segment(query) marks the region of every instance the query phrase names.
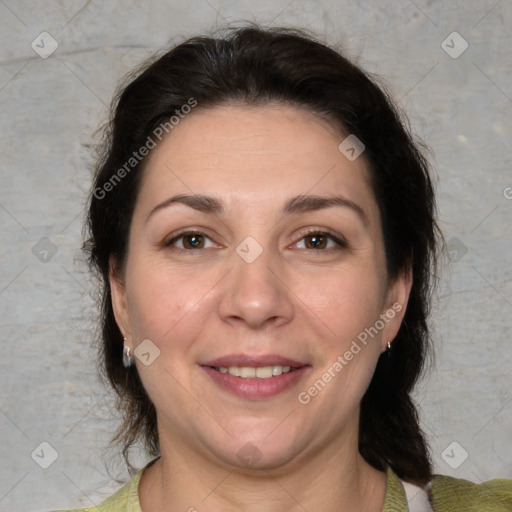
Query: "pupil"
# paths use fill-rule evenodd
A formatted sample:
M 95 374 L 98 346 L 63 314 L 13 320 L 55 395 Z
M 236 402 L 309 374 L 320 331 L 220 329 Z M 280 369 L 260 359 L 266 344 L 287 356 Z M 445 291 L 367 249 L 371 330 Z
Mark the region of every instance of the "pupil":
M 185 240 L 186 240 L 186 245 L 191 246 L 189 247 L 196 248 L 202 246 L 202 244 L 201 235 L 188 235 Z
M 315 248 L 322 247 L 324 246 L 325 238 L 326 237 L 316 235 L 312 235 L 311 237 L 310 235 L 310 244 Z

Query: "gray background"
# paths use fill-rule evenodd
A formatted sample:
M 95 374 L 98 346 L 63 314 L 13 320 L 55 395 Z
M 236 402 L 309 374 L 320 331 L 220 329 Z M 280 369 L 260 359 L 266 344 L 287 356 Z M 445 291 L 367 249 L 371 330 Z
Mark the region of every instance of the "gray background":
M 91 506 L 116 487 L 109 475 L 128 479 L 115 449 L 105 449 L 116 422 L 109 391 L 98 382 L 92 345 L 94 318 L 94 289 L 80 252 L 83 205 L 90 182 L 91 145 L 99 140 L 92 135 L 105 117 L 117 80 L 157 48 L 241 19 L 273 25 L 291 25 L 312 29 L 330 43 L 344 47 L 348 55 L 371 72 L 385 77 L 396 100 L 408 112 L 414 132 L 432 148 L 437 175 L 441 224 L 451 252 L 451 265 L 446 264 L 433 317 L 436 328 L 437 366 L 417 390 L 423 427 L 429 436 L 437 472 L 477 481 L 498 477 L 512 477 L 512 344 L 511 335 L 512 291 L 512 183 L 510 143 L 512 132 L 512 1 L 473 1 L 377 0 L 358 2 L 329 0 L 253 1 L 218 0 L 164 1 L 40 1 L 0 0 L 0 151 L 0 329 L 2 353 L 0 359 L 0 511 L 36 511 L 75 506 Z M 47 31 L 59 46 L 53 54 L 44 60 L 30 46 L 47 51 L 52 42 L 41 32 Z M 39 466 L 52 462 L 52 449 L 39 443 L 48 442 L 59 455 L 46 470 Z M 456 30 L 470 46 L 456 59 L 465 42 L 450 34 Z

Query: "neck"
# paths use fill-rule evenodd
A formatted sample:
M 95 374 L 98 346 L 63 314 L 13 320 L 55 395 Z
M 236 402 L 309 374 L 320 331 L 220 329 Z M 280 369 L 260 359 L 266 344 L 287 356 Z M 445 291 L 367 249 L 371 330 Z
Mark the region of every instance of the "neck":
M 172 509 L 193 512 L 209 510 L 256 512 L 303 512 L 307 510 L 321 510 L 325 512 L 342 512 L 355 511 L 382 512 L 386 487 L 386 475 L 365 462 L 356 449 L 350 450 L 345 445 L 334 451 L 332 446 L 308 458 L 278 468 L 254 470 L 236 468 L 204 456 L 176 442 L 162 445 L 162 457 L 144 472 L 139 487 L 139 495 L 142 511 L 162 512 L 172 505 Z

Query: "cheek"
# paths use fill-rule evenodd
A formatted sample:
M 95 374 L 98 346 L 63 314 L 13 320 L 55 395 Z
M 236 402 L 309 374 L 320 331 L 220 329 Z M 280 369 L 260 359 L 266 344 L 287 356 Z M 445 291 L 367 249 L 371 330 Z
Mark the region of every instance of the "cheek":
M 204 299 L 212 286 L 208 277 L 203 274 L 190 276 L 164 265 L 149 261 L 143 261 L 134 256 L 131 267 L 127 268 L 127 295 L 130 318 L 134 333 L 138 339 L 148 338 L 158 340 L 163 343 L 166 339 L 173 339 L 178 341 L 184 337 L 175 335 L 180 331 L 182 335 L 198 326 L 197 315 L 204 306 Z M 192 317 L 195 321 L 191 322 Z
M 312 278 L 308 276 L 301 278 L 300 291 L 297 295 L 301 298 L 304 304 L 324 326 L 328 339 L 340 349 L 344 346 L 346 342 L 356 338 L 360 332 L 374 324 L 380 313 L 382 305 L 381 297 L 382 284 L 376 269 L 369 266 L 362 268 L 353 267 L 322 274 Z
M 379 342 L 381 333 L 369 330 L 375 324 L 381 313 L 382 303 L 380 299 L 381 285 L 378 272 L 372 272 L 368 267 L 366 272 L 340 272 L 329 279 L 309 281 L 309 287 L 304 287 L 301 297 L 306 297 L 304 310 L 315 325 L 315 332 L 317 341 L 316 362 L 316 369 L 308 382 L 303 388 L 301 398 L 309 400 L 316 416 L 322 418 L 323 426 L 332 425 L 334 429 L 357 408 L 371 380 L 381 351 Z

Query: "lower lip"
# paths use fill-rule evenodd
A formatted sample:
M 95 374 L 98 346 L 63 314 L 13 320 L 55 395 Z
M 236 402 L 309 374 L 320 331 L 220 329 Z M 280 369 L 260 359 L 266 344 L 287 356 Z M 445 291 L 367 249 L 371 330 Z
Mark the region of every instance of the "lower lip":
M 265 379 L 255 378 L 243 378 L 234 376 L 228 373 L 222 373 L 208 366 L 202 366 L 202 368 L 213 380 L 217 384 L 224 389 L 229 391 L 237 396 L 248 399 L 263 399 L 275 396 L 293 386 L 307 373 L 310 368 L 309 366 L 304 366 L 293 371 L 284 373 L 280 375 Z

